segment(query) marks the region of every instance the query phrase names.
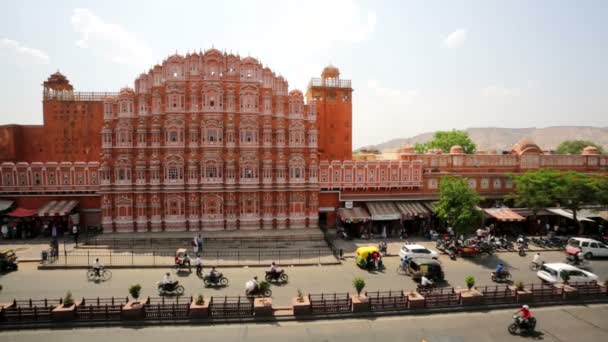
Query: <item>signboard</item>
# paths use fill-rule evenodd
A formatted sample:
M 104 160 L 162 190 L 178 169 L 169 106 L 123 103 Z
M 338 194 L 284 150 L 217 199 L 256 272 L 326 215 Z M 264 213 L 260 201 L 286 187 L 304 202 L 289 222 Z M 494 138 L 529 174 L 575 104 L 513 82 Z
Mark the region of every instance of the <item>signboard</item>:
M 350 209 L 354 208 L 353 207 L 353 201 L 346 201 L 345 204 L 345 208 Z

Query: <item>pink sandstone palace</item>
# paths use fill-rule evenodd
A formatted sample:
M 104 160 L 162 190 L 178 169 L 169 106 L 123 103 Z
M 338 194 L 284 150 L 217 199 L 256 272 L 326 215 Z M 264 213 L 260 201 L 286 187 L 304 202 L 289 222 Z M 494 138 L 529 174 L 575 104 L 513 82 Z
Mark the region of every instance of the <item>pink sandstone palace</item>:
M 389 219 L 398 214 L 402 220 L 424 214 L 437 196 L 440 177 L 454 173 L 467 178 L 470 186 L 487 198 L 501 198 L 514 187 L 506 174 L 547 167 L 590 172 L 607 170 L 608 158 L 590 146 L 580 155 L 547 155 L 531 141 L 520 141 L 509 153 L 465 155 L 460 147 L 454 146 L 449 153 L 416 154 L 412 147 L 403 147 L 395 160 L 352 159 L 352 89 L 350 80 L 341 80 L 339 70 L 332 66 L 325 67 L 320 78 L 312 78 L 305 94 L 298 90 L 289 90 L 287 81 L 251 57 L 244 58 L 213 49 L 200 53 L 172 56 L 135 80 L 134 89 L 126 88 L 117 93 L 76 93 L 66 77 L 57 71 L 43 85 L 43 126 L 0 125 L 0 197 L 13 202 L 17 208 L 36 216 L 79 214 L 80 225 L 101 226 L 105 232 L 196 231 L 315 228 L 320 225 L 335 226 L 337 219 L 359 218 L 364 202 L 373 219 Z

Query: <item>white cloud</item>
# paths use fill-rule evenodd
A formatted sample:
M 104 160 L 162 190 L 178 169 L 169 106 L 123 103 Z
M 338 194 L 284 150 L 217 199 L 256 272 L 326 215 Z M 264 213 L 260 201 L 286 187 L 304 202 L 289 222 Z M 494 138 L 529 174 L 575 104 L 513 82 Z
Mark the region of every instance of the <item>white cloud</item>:
M 465 29 L 459 29 L 455 31 L 451 33 L 450 33 L 444 41 L 444 44 L 449 48 L 457 48 L 463 45 L 465 42 L 467 38 L 467 30 Z
M 32 58 L 36 61 L 41 62 L 45 64 L 49 63 L 50 59 L 48 55 L 43 51 L 38 49 L 27 47 L 16 41 L 10 39 L 4 38 L 0 40 L 0 52 L 3 54 L 14 54 L 18 59 L 25 57 Z
M 73 27 L 76 32 L 80 34 L 80 38 L 75 44 L 84 49 L 88 48 L 102 54 L 106 58 L 112 62 L 138 68 L 149 68 L 154 62 L 152 51 L 148 45 L 142 41 L 134 34 L 128 31 L 119 25 L 107 22 L 87 9 L 75 9 L 72 14 L 71 21 Z
M 481 89 L 481 95 L 485 97 L 506 97 L 519 96 L 522 92 L 521 88 L 513 87 L 508 87 L 500 85 L 491 85 Z

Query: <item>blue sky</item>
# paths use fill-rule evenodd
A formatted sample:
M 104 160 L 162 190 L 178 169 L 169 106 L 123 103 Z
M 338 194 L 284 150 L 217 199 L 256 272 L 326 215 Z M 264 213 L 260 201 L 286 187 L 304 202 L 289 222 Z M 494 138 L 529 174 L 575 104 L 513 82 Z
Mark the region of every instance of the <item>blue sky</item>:
M 342 77 L 353 81 L 353 141 L 355 147 L 440 129 L 476 127 L 542 127 L 560 125 L 608 126 L 608 1 L 353 1 L 349 0 L 313 1 L 56 1 L 14 1 L 5 3 L 0 17 L 0 123 L 41 124 L 41 82 L 59 68 L 79 91 L 115 91 L 127 85 L 132 87 L 134 78 L 171 54 L 214 47 L 256 57 L 287 79 L 291 88 L 305 89 L 309 79 L 319 75 L 323 67 L 331 62 L 341 69 Z

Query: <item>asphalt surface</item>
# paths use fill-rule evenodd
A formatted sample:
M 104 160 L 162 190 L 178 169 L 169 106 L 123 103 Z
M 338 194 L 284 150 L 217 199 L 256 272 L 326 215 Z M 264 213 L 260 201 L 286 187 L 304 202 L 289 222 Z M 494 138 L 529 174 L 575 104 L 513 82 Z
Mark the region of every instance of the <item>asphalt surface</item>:
M 409 315 L 367 319 L 333 320 L 306 322 L 286 322 L 270 324 L 242 324 L 207 326 L 166 326 L 139 328 L 88 328 L 64 330 L 31 330 L 0 332 L 0 340 L 8 342 L 53 341 L 77 342 L 86 341 L 91 342 L 111 340 L 115 342 L 128 341 L 220 341 L 226 342 L 239 341 L 264 342 L 271 341 L 290 341 L 347 342 L 370 341 L 406 341 L 451 342 L 478 341 L 499 342 L 527 340 L 593 342 L 608 341 L 608 322 L 605 318 L 608 314 L 608 305 L 594 305 L 590 306 L 565 306 L 533 309 L 533 314 L 537 319 L 537 332 L 531 337 L 511 336 L 506 329 L 511 322 L 512 310 L 420 316 Z
M 112 296 L 123 297 L 128 296 L 128 287 L 132 284 L 138 283 L 142 285 L 142 296 L 157 296 L 156 283 L 161 280 L 165 272 L 169 271 L 186 289 L 186 295 L 202 294 L 206 296 L 243 295 L 245 282 L 255 275 L 261 278 L 264 274 L 264 268 L 231 268 L 219 269 L 230 281 L 228 288 L 218 289 L 203 288 L 202 280 L 196 276 L 195 272 L 176 275 L 172 269 L 112 269 L 113 276 L 108 282 L 91 282 L 87 280 L 85 269 L 67 270 L 37 270 L 35 263 L 22 263 L 18 271 L 0 276 L 0 283 L 4 288 L 0 293 L 0 302 L 8 302 L 15 298 L 21 299 L 34 298 L 56 298 L 63 297 L 67 290 L 71 290 L 75 298 L 108 297 Z M 352 282 L 355 277 L 362 277 L 366 282 L 365 291 L 415 289 L 415 283 L 407 276 L 397 274 L 396 269 L 399 263 L 399 257 L 388 257 L 384 259 L 387 268 L 382 272 L 370 272 L 359 269 L 354 263 L 354 259 L 345 259 L 343 265 L 329 266 L 302 266 L 285 268 L 290 281 L 282 286 L 272 286 L 274 305 L 278 307 L 291 305 L 291 299 L 297 295 L 297 290 L 301 289 L 304 294 L 313 293 L 354 292 Z M 477 286 L 492 285 L 490 273 L 500 261 L 512 272 L 514 281 L 520 280 L 526 283 L 539 283 L 536 272 L 530 271 L 528 266 L 532 258 L 532 253 L 525 257 L 520 257 L 515 253 L 499 253 L 493 256 L 482 256 L 468 259 L 462 258 L 452 261 L 446 256 L 440 256 L 446 274 L 447 286 L 464 287 L 464 278 L 469 275 L 475 276 Z M 608 260 L 593 260 L 591 270 L 603 280 L 608 280 Z M 544 252 L 543 257 L 546 262 L 563 262 L 566 255 L 562 252 Z M 203 272 L 209 272 L 207 267 Z

